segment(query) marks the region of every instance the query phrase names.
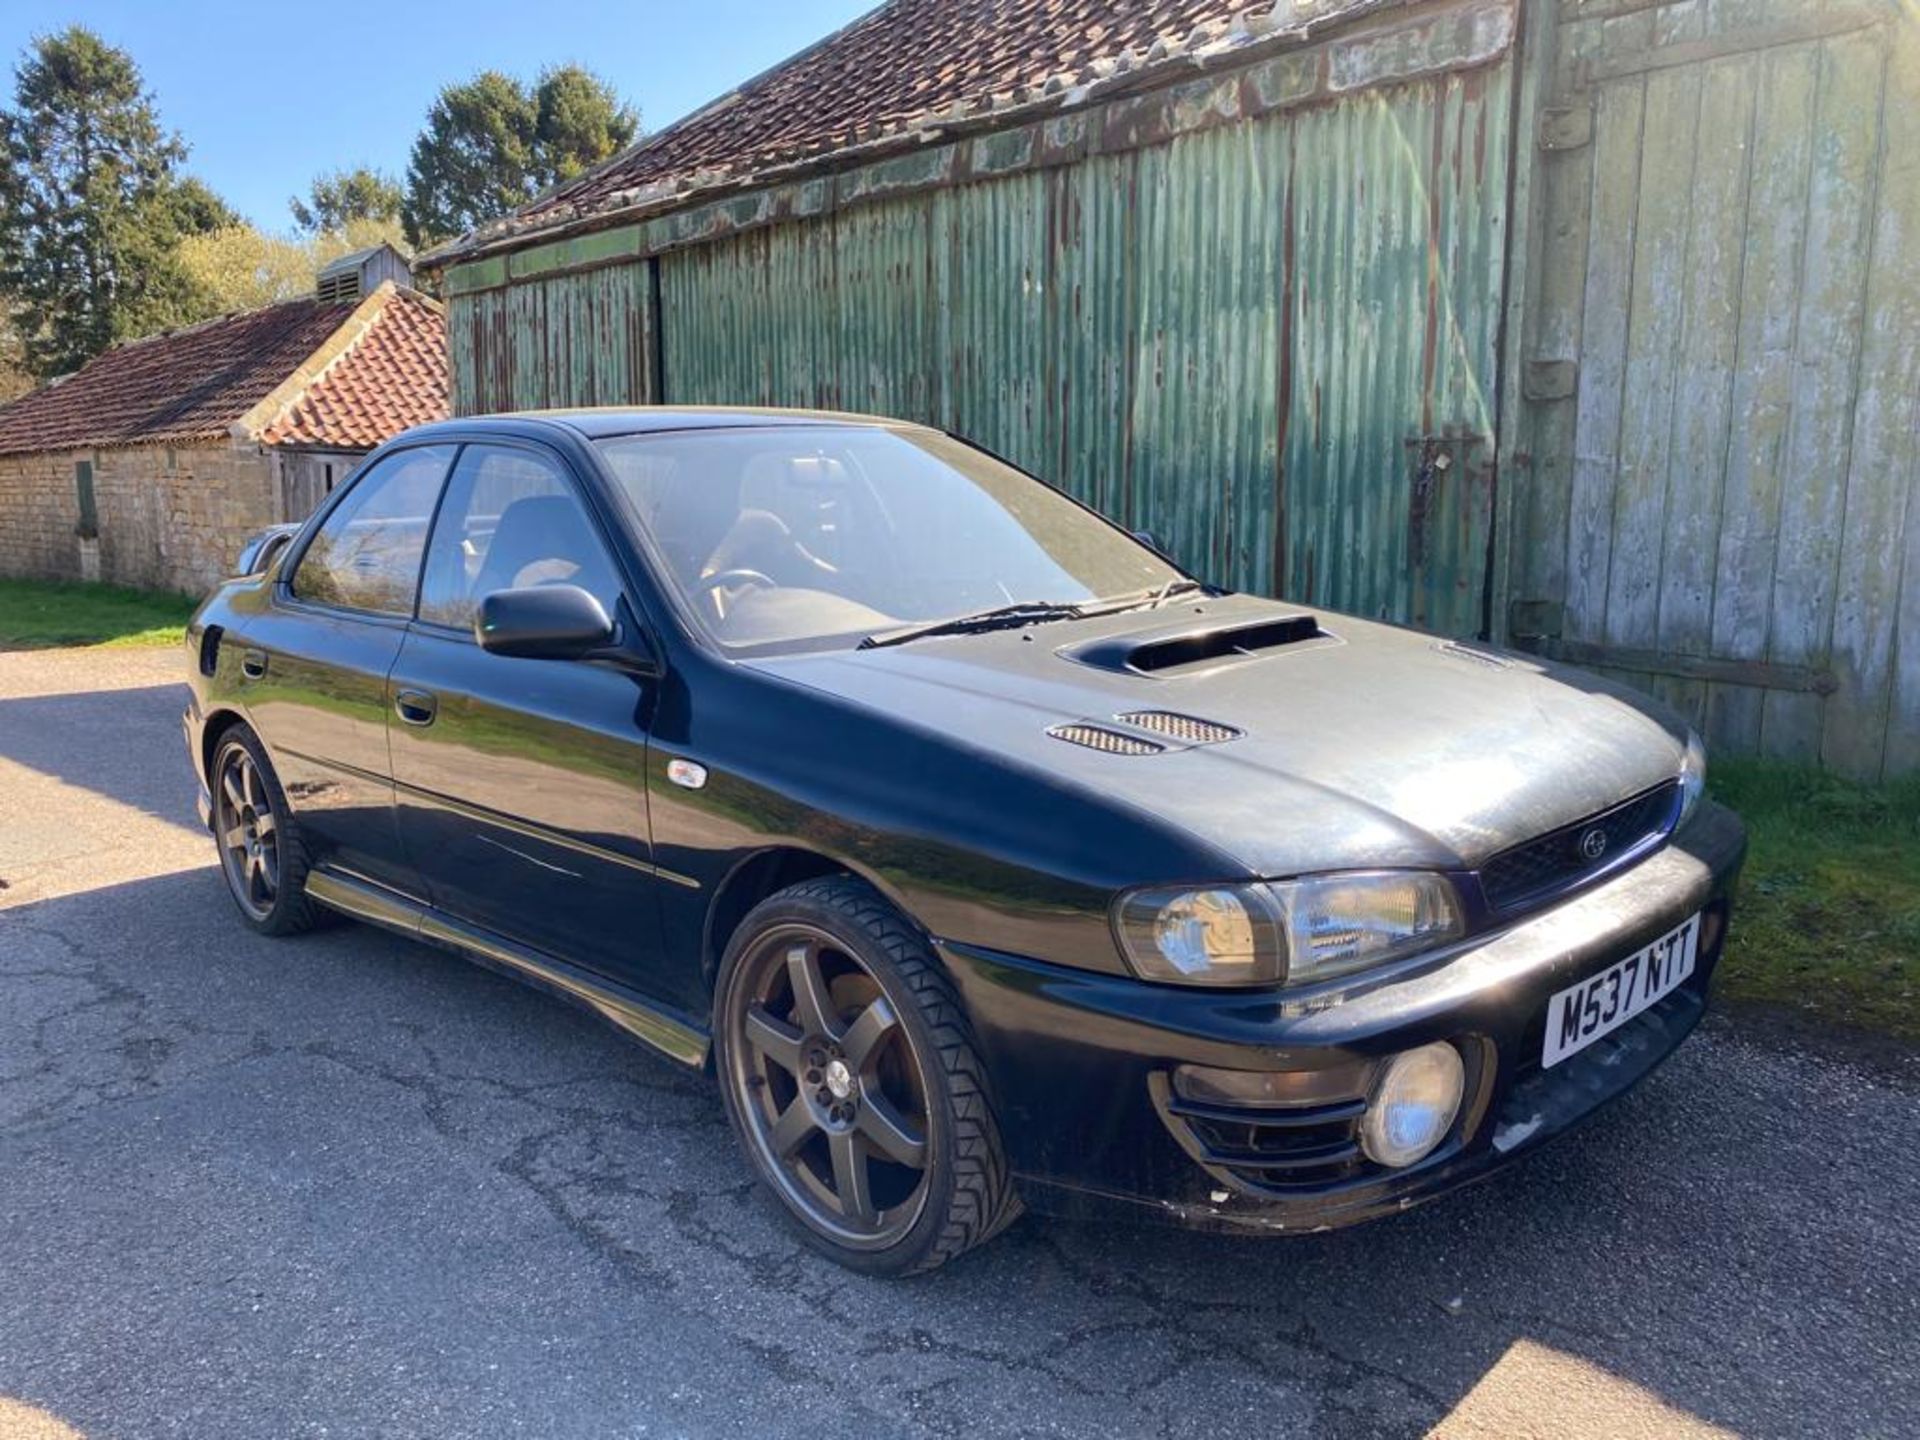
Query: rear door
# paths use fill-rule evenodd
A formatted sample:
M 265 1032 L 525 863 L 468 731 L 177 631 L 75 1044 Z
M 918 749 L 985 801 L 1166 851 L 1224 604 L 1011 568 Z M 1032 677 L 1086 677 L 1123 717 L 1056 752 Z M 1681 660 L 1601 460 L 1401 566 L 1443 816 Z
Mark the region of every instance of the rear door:
M 473 640 L 473 618 L 481 598 L 497 590 L 549 583 L 573 583 L 595 594 L 611 616 L 619 613 L 624 590 L 608 539 L 563 460 L 542 446 L 474 444 L 463 449 L 434 528 L 415 622 L 393 671 L 392 753 L 400 823 L 408 853 L 428 881 L 435 907 L 516 942 L 660 993 L 656 973 L 659 939 L 644 765 L 655 682 L 587 663 L 509 658 L 486 653 Z
M 392 451 L 356 477 L 290 566 L 270 605 L 244 628 L 240 700 L 271 754 L 281 782 L 318 859 L 396 889 L 415 889 L 400 846 L 394 814 L 387 734 L 389 673 L 398 655 L 414 603 L 429 525 L 455 447 L 435 444 Z

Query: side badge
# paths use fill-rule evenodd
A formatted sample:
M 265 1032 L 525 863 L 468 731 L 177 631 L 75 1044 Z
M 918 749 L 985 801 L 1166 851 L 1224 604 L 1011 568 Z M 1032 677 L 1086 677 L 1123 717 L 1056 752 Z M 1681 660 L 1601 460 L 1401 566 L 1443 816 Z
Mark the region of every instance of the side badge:
M 708 773 L 705 767 L 690 760 L 676 758 L 669 760 L 667 768 L 667 777 L 673 783 L 683 788 L 694 790 L 702 789 L 707 783 Z

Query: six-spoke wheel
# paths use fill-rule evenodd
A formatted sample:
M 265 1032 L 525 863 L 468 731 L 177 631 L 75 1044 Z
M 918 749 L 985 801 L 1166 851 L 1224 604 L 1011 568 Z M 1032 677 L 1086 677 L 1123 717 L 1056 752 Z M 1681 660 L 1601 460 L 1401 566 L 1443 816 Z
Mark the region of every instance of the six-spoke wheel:
M 304 892 L 307 863 L 299 830 L 259 740 L 247 726 L 236 723 L 219 738 L 210 770 L 211 820 L 225 879 L 244 920 L 252 927 L 268 934 L 291 934 L 312 926 L 316 912 Z
M 1018 1213 L 979 1063 L 959 1007 L 924 942 L 872 889 L 845 876 L 798 885 L 764 902 L 739 926 L 724 962 L 716 995 L 716 1035 L 727 1106 L 755 1168 L 807 1238 L 846 1264 L 878 1274 L 929 1269 L 994 1233 Z

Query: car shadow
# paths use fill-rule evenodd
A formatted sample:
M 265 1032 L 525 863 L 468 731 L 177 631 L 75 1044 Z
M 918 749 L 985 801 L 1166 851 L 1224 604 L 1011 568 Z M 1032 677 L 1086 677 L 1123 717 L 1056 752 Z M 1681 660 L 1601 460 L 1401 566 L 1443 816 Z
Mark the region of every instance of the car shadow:
M 0 698 L 0 757 L 200 833 L 194 808 L 195 781 L 181 735 L 180 717 L 189 697 L 185 684 L 162 684 L 130 689 Z
M 1712 1424 L 1752 1435 L 1898 1430 L 1912 1370 L 1887 1349 L 1904 1330 L 1897 1267 L 1913 1263 L 1913 1184 L 1880 1168 L 1881 1149 L 1917 1139 L 1911 1096 L 1858 1096 L 1837 1109 L 1824 1071 L 1801 1084 L 1787 1060 L 1709 1034 L 1579 1135 L 1478 1187 L 1378 1224 L 1319 1236 L 1256 1241 L 1031 1218 L 934 1276 L 892 1284 L 856 1278 L 804 1250 L 753 1189 L 708 1079 L 675 1067 L 563 1003 L 408 941 L 344 923 L 292 941 L 265 941 L 241 926 L 210 866 L 0 911 L 0 1210 L 14 1298 L 0 1309 L 0 1394 L 25 1396 L 87 1431 L 128 1429 L 114 1376 L 138 1375 L 157 1414 L 199 1413 L 205 1432 L 269 1433 L 292 1402 L 339 1429 L 487 1429 L 485 1405 L 525 1405 L 556 1433 L 629 1432 L 642 1417 L 690 1434 L 726 1427 L 679 1406 L 695 1374 L 784 1435 L 854 1412 L 873 1433 L 1396 1435 L 1511 1432 L 1517 1414 L 1544 1433 L 1681 1433 Z M 328 1363 L 368 1365 L 315 1399 L 310 1371 L 286 1367 L 346 1315 L 363 1347 Z M 206 1396 L 195 1377 L 210 1362 L 250 1382 Z M 570 1377 L 616 1374 L 619 1391 L 582 1390 Z M 266 1317 L 229 1298 L 271 1296 Z

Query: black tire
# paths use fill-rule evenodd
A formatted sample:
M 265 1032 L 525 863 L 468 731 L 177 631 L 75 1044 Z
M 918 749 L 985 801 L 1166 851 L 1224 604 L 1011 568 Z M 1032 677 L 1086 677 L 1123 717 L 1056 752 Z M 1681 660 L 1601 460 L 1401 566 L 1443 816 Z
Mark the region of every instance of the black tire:
M 933 1269 L 997 1234 L 1020 1214 L 982 1064 L 964 1012 L 924 937 L 867 884 L 845 875 L 804 882 L 767 898 L 740 923 L 729 943 L 715 984 L 714 1025 L 717 1068 L 730 1120 L 761 1183 L 806 1243 L 850 1269 L 877 1276 L 903 1276 Z M 794 976 L 818 976 L 810 1013 Z
M 209 769 L 209 786 L 212 796 L 212 832 L 228 889 L 244 923 L 260 934 L 287 937 L 313 928 L 323 914 L 304 890 L 311 860 L 302 833 L 259 737 L 245 723 L 235 723 L 218 737 Z

